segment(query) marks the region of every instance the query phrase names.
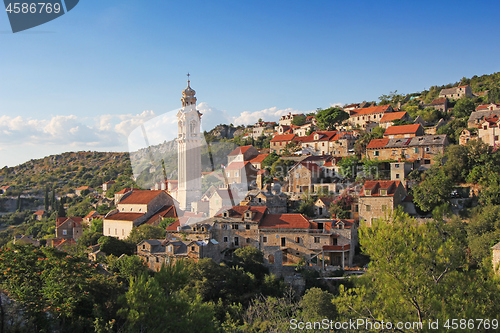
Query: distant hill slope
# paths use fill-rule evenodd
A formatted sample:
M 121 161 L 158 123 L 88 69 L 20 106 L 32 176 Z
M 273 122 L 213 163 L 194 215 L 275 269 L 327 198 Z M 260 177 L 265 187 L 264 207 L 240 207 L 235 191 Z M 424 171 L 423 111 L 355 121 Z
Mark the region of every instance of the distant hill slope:
M 128 153 L 94 152 L 70 152 L 57 155 L 52 155 L 41 159 L 31 160 L 15 167 L 5 167 L 0 170 L 0 184 L 14 186 L 14 193 L 22 192 L 35 194 L 38 193 L 44 193 L 46 185 L 49 189 L 55 189 L 58 194 L 67 193 L 80 186 L 89 186 L 93 188 L 97 188 L 101 186 L 104 181 L 115 180 L 119 177 L 131 179 L 132 171 Z

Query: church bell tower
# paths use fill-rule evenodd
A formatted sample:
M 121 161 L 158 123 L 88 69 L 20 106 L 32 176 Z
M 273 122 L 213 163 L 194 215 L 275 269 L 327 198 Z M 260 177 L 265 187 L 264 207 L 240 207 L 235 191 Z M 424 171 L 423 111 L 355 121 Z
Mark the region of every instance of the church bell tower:
M 188 75 L 187 87 L 182 92 L 182 107 L 177 114 L 178 126 L 178 135 L 177 139 L 178 145 L 178 192 L 177 199 L 182 210 L 191 211 L 191 203 L 201 200 L 201 148 L 202 140 L 200 130 L 201 113 L 196 108 L 196 102 L 195 91 L 190 87 L 189 74 Z

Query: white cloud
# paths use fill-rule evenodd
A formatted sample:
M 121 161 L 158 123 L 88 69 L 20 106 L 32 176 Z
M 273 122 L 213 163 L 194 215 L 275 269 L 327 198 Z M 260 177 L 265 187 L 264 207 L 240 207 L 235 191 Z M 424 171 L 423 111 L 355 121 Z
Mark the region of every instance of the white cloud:
M 115 125 L 115 131 L 125 136 L 127 136 L 136 128 L 147 121 L 157 116 L 155 114 L 153 111 L 144 111 L 140 114 L 134 115 L 129 114 L 116 116 L 122 120 L 119 124 Z
M 216 108 L 211 106 L 204 102 L 202 102 L 197 105 L 197 109 L 203 114 L 202 118 L 202 130 L 209 131 L 215 127 L 220 124 L 228 124 L 233 122 L 234 118 L 229 116 L 225 110 L 220 110 Z
M 245 111 L 238 117 L 233 117 L 233 123 L 237 125 L 241 124 L 246 125 L 255 124 L 261 117 L 265 121 L 278 121 L 280 117 L 289 113 L 306 113 L 295 110 L 291 108 L 283 109 L 279 109 L 275 107 L 264 109 L 264 110 L 249 112 L 251 111 Z

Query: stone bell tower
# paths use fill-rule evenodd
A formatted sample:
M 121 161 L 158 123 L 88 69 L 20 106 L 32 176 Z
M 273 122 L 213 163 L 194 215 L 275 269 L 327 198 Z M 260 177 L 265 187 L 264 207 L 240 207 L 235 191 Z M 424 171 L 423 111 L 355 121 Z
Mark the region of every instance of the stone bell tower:
M 182 210 L 191 211 L 191 203 L 201 200 L 201 149 L 202 139 L 200 131 L 200 123 L 202 114 L 196 109 L 196 102 L 195 91 L 190 87 L 189 74 L 188 75 L 187 87 L 182 92 L 182 107 L 177 114 L 178 124 L 178 135 L 177 139 L 178 145 L 178 186 L 177 199 Z

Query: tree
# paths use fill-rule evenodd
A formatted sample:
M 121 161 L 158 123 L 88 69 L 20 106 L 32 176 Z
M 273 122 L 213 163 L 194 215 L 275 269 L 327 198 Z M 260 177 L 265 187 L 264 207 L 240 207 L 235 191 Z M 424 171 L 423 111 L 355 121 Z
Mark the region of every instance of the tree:
M 366 275 L 355 280 L 355 288 L 340 287 L 340 296 L 334 300 L 344 321 L 347 318 L 364 318 L 371 322 L 417 322 L 426 327 L 428 322 L 438 320 L 443 323 L 449 318 L 467 313 L 468 318 L 489 318 L 496 310 L 490 305 L 500 297 L 498 285 L 482 271 L 472 271 L 467 269 L 465 258 L 465 245 L 455 238 L 450 226 L 436 221 L 421 223 L 400 211 L 396 211 L 386 219 L 377 220 L 371 228 L 364 226 L 360 228 L 359 240 L 362 247 L 371 260 L 369 268 Z
M 446 201 L 450 196 L 453 184 L 452 180 L 442 169 L 435 165 L 425 173 L 425 177 L 423 181 L 413 188 L 413 192 L 414 200 L 421 210 L 428 212 L 433 210 L 436 207 L 446 202 Z
M 307 290 L 300 302 L 302 309 L 301 313 L 302 317 L 308 321 L 314 322 L 315 321 L 320 321 L 326 319 L 334 320 L 337 316 L 335 305 L 332 303 L 333 299 L 333 295 L 328 292 L 316 287 L 314 287 Z
M 263 160 L 261 164 L 262 168 L 269 167 L 271 167 L 274 163 L 275 162 L 279 159 L 279 155 L 278 155 L 274 152 L 272 152 Z
M 177 218 L 167 217 L 169 218 L 165 218 L 160 222 L 159 227 L 162 227 L 160 228 L 165 229 L 170 225 L 178 220 Z
M 325 109 L 318 112 L 316 116 L 316 119 L 321 130 L 335 130 L 337 124 L 339 124 L 348 119 L 349 119 L 349 114 L 341 109 L 337 107 L 330 107 L 332 108 Z
M 341 168 L 341 173 L 343 177 L 348 178 L 355 178 L 357 171 L 357 167 L 359 160 L 358 158 L 354 156 L 349 156 L 351 157 L 346 157 L 342 158 L 342 160 L 338 162 L 338 164 Z
M 302 115 L 297 115 L 299 116 L 295 116 L 291 122 L 291 124 L 297 126 L 301 126 L 305 124 L 306 122 L 306 116 Z
M 458 118 L 462 118 L 469 117 L 471 113 L 475 110 L 475 105 L 472 99 L 465 97 L 457 101 L 453 109 L 453 114 Z
M 128 242 L 135 245 L 144 240 L 151 239 L 161 239 L 165 238 L 165 228 L 158 226 L 156 226 L 145 224 L 135 228 L 133 228 L 127 239 Z
M 131 255 L 135 249 L 135 245 L 126 242 L 118 239 L 114 237 L 106 236 L 102 236 L 98 241 L 101 245 L 99 249 L 109 255 L 111 254 L 118 257 L 122 255 L 122 254 Z

